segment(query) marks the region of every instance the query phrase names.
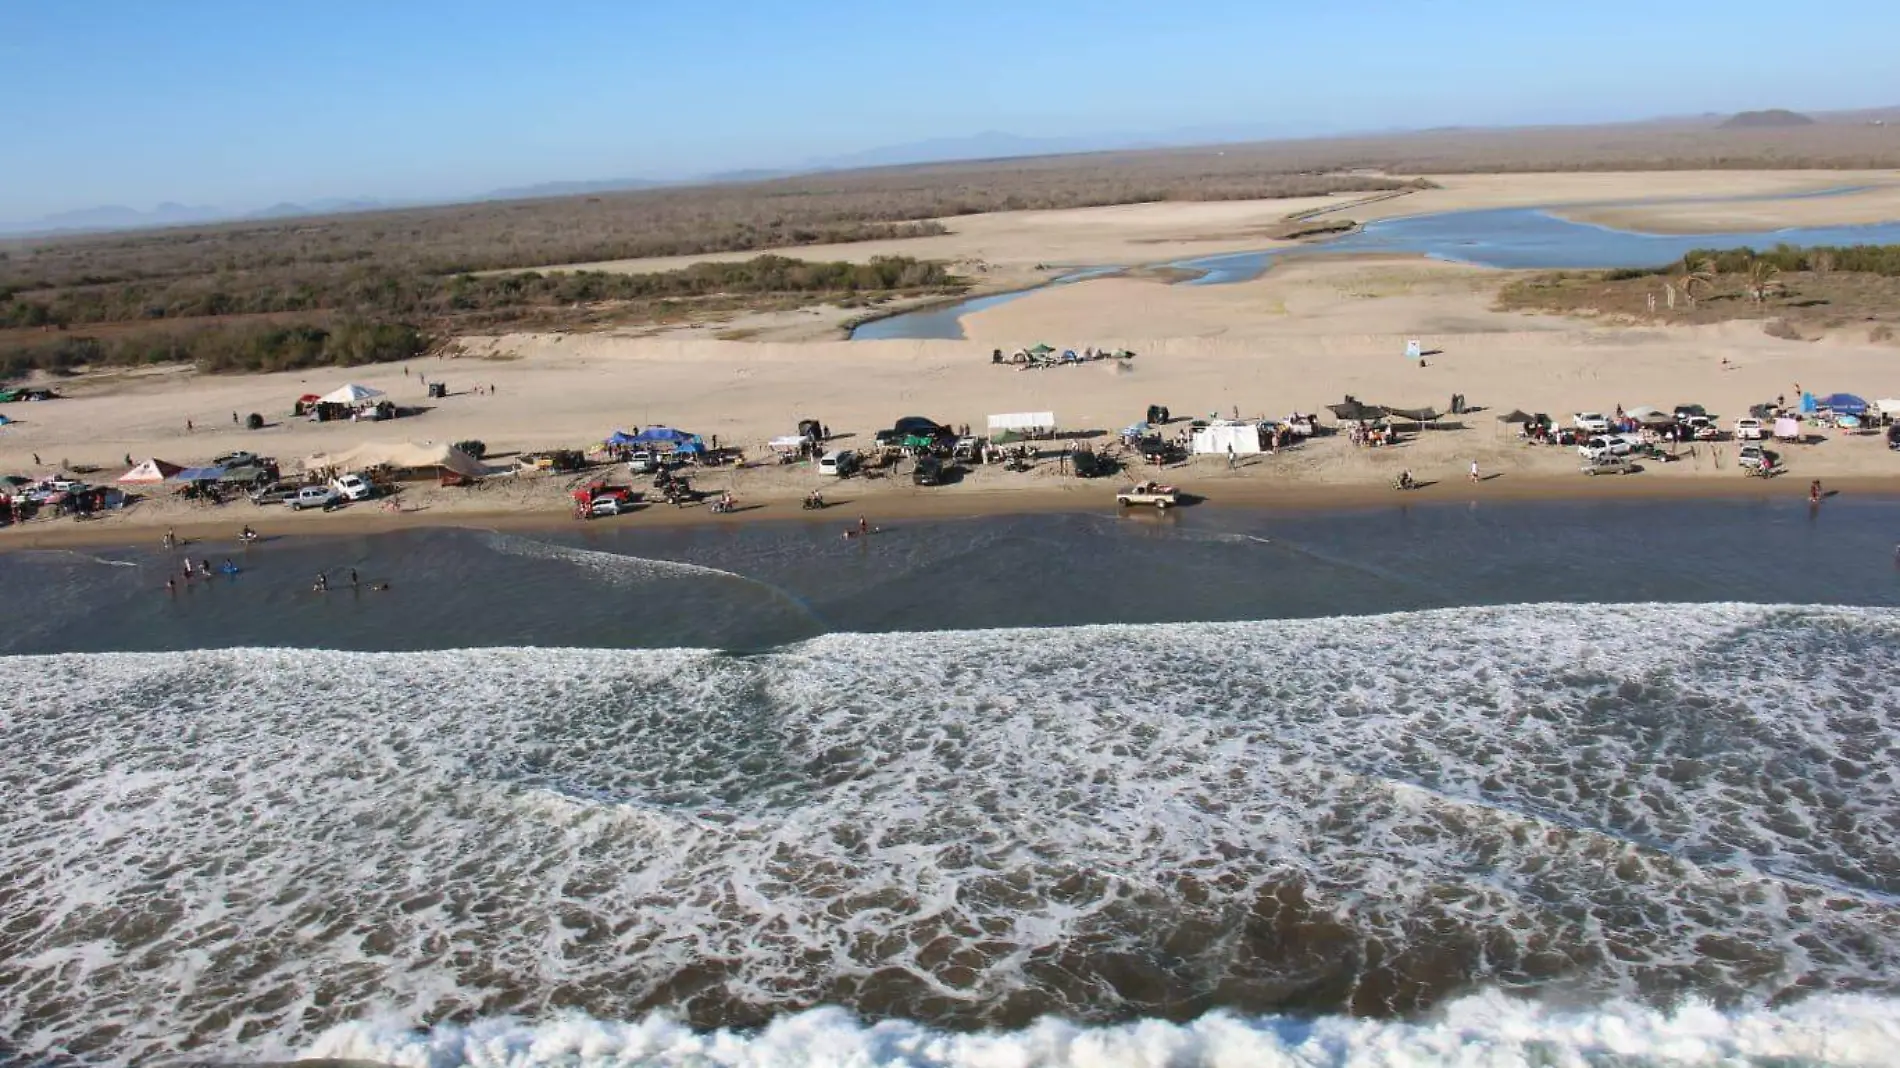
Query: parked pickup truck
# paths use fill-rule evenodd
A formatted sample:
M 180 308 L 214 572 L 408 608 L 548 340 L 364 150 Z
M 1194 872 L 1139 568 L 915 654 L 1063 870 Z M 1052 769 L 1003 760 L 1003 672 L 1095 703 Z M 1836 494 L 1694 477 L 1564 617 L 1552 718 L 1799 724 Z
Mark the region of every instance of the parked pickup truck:
M 1607 434 L 1610 429 L 1610 424 L 1608 419 L 1600 413 L 1578 412 L 1573 416 L 1573 426 L 1580 431 L 1592 434 Z
M 1594 436 L 1578 445 L 1578 451 L 1585 461 L 1593 461 L 1600 458 L 1611 457 L 1628 457 L 1634 450 L 1634 444 L 1622 436 Z
M 1146 505 L 1162 510 L 1179 505 L 1179 495 L 1176 487 L 1160 484 L 1153 481 L 1144 481 L 1118 492 L 1116 499 L 1118 506 Z
M 1626 456 L 1606 455 L 1593 459 L 1586 459 L 1581 469 L 1586 476 L 1595 476 L 1603 474 L 1630 474 L 1638 469 Z
M 1761 420 L 1753 418 L 1740 418 L 1735 421 L 1734 428 L 1734 435 L 1737 440 L 1744 441 L 1761 441 L 1764 437 L 1764 426 Z

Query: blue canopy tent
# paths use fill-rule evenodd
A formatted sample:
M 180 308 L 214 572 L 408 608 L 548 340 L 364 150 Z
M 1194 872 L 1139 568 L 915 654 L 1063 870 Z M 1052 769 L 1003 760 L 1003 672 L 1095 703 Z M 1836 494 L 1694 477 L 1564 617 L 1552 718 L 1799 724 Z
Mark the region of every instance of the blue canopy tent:
M 607 445 L 617 447 L 623 447 L 639 443 L 641 439 L 636 435 L 630 434 L 623 430 L 616 430 L 604 440 Z
M 1799 410 L 1804 414 L 1814 414 L 1818 409 L 1818 405 L 1814 396 L 1811 392 L 1804 391 L 1801 395 L 1800 400 L 1800 406 Z
M 1818 405 L 1839 414 L 1860 415 L 1866 412 L 1869 406 L 1865 400 L 1852 394 L 1838 393 L 1818 399 Z
M 196 482 L 218 481 L 225 473 L 226 469 L 221 466 L 187 468 L 180 470 L 171 477 L 172 481 L 189 483 Z
M 632 438 L 632 443 L 671 446 L 677 450 L 685 450 L 688 445 L 695 450 L 704 449 L 700 437 L 673 428 L 661 426 L 653 426 L 643 430 Z

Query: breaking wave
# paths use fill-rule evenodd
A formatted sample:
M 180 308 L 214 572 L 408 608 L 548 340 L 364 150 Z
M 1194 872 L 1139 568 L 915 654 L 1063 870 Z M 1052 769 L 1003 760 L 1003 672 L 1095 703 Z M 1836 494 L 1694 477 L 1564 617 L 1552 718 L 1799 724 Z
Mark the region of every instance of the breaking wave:
M 1889 1065 L 1900 1036 L 1894 1001 L 1828 994 L 1776 1009 L 1726 1014 L 1697 1003 L 1666 1012 L 1625 1002 L 1587 1009 L 1560 1009 L 1492 994 L 1459 999 L 1422 1021 L 1238 1016 L 1219 1012 L 1182 1025 L 1154 1019 L 1097 1028 L 1049 1018 L 1016 1032 L 947 1033 L 900 1020 L 866 1025 L 834 1007 L 784 1017 L 755 1034 L 696 1031 L 661 1015 L 622 1025 L 573 1016 L 536 1025 L 504 1020 L 418 1033 L 353 1023 L 322 1036 L 309 1051 L 312 1056 L 420 1068 L 640 1067 L 645 1068 L 832 1068 L 841 1064 L 870 1068 L 1291 1068 L 1516 1068 L 1615 1065 L 1621 1068 L 1718 1066 Z
M 515 649 L 389 654 L 274 649 L 0 659 L 1 870 L 0 1031 L 20 1054 L 119 1063 L 320 1053 L 410 1064 L 658 1063 L 1103 1064 L 1404 1063 L 1394 1049 L 1470 1063 L 1596 1064 L 1592 1050 L 1683 1064 L 1780 1057 L 1861 1064 L 1900 985 L 1900 611 L 1837 608 L 1536 605 L 1303 621 L 824 637 L 751 657 L 696 651 Z M 1863 1045 L 1801 1046 L 1823 1031 Z

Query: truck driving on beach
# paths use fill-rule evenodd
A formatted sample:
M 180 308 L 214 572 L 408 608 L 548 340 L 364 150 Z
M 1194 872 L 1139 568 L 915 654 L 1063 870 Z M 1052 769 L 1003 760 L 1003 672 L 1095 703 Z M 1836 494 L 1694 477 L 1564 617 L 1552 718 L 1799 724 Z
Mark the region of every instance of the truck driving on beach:
M 1124 507 L 1142 505 L 1162 510 L 1179 505 L 1179 494 L 1175 487 L 1148 480 L 1136 484 L 1119 492 L 1116 499 L 1118 506 Z

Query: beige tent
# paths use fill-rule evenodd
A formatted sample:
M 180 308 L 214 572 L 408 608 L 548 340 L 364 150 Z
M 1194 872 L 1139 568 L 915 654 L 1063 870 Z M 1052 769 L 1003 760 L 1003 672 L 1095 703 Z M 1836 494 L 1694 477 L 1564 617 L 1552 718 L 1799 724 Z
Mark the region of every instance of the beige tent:
M 367 443 L 341 452 L 317 454 L 303 460 L 304 470 L 311 471 L 327 468 L 348 471 L 382 466 L 400 470 L 445 469 L 468 478 L 483 478 L 488 472 L 484 466 L 466 453 L 445 444 L 400 442 L 396 443 Z
M 143 484 L 162 483 L 183 469 L 178 465 L 154 458 L 138 464 L 116 481 L 126 484 Z

